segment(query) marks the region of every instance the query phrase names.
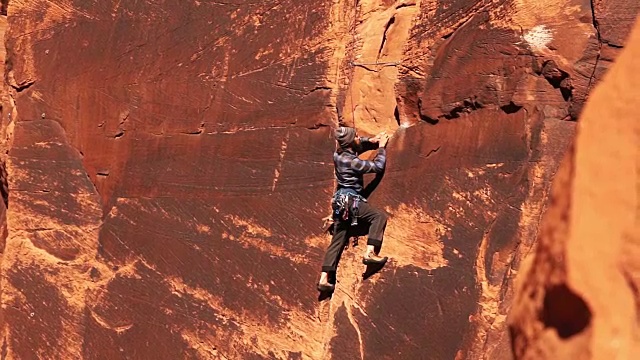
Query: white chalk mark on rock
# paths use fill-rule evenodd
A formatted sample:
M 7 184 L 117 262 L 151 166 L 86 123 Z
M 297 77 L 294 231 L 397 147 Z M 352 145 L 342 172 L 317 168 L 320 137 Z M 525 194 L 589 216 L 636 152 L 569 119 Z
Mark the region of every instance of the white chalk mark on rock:
M 528 43 L 533 50 L 542 50 L 547 49 L 547 45 L 553 40 L 553 35 L 551 30 L 544 25 L 537 25 L 523 35 L 523 39 Z

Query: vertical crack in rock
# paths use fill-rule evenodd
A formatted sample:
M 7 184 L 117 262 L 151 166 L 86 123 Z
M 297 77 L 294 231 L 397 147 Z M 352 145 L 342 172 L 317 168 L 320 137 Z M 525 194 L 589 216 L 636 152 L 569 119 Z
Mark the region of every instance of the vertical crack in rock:
M 598 21 L 596 14 L 596 3 L 595 5 L 596 0 L 590 0 L 591 7 L 592 21 L 593 26 L 596 32 L 597 37 L 598 41 L 598 52 L 594 63 L 593 70 L 589 78 L 587 86 L 587 94 L 589 93 L 592 87 L 598 67 L 598 63 L 599 63 L 602 51 L 603 40 L 602 39 Z
M 342 110 L 347 124 L 352 124 L 366 134 L 375 134 L 381 131 L 386 131 L 391 134 L 401 126 L 403 122 L 400 114 L 396 111 L 397 103 L 395 94 L 398 80 L 398 65 L 403 56 L 406 43 L 409 38 L 414 18 L 419 12 L 419 2 L 398 1 L 390 6 L 381 0 L 367 0 L 359 2 L 359 24 L 355 29 L 355 35 L 358 40 L 353 58 L 352 69 L 352 76 L 348 90 L 350 106 L 345 106 Z
M 347 107 L 349 82 L 352 77 L 352 68 L 348 65 L 353 57 L 356 44 L 357 8 L 350 0 L 338 0 L 334 2 L 330 12 L 330 26 L 325 36 L 328 41 L 332 43 L 334 51 L 329 61 L 327 73 L 328 84 L 331 89 L 330 98 L 330 102 L 335 108 L 337 115 L 336 123 L 345 120 L 343 113 Z M 351 108 L 354 105 L 350 103 Z
M 395 21 L 395 15 L 393 15 L 389 20 L 385 26 L 384 31 L 382 37 L 382 39 L 378 53 L 376 57 L 376 62 L 377 62 L 381 55 L 387 40 L 387 34 L 390 28 L 394 23 Z
M 385 246 L 384 253 L 394 260 L 386 266 L 401 267 L 409 266 L 425 270 L 430 270 L 445 267 L 449 264 L 443 253 L 444 249 L 443 238 L 450 235 L 450 230 L 419 208 L 403 205 L 397 208 L 384 208 L 391 215 L 384 237 L 390 241 Z M 377 275 L 363 280 L 363 273 L 362 254 L 366 245 L 365 241 L 353 242 L 343 251 L 338 270 L 336 290 L 330 300 L 323 302 L 320 306 L 323 319 L 327 319 L 327 326 L 334 324 L 339 309 L 344 305 L 347 316 L 359 340 L 361 354 L 365 354 L 371 347 L 367 343 L 370 332 L 360 328 L 358 319 L 370 318 L 366 310 L 369 299 L 368 289 L 376 286 L 376 282 L 381 280 Z M 356 316 L 358 311 L 362 316 Z
M 4 81 L 0 87 L 0 192 L 3 200 L 0 204 L 0 302 L 5 303 L 3 295 L 5 286 L 5 277 L 1 270 L 5 260 L 7 238 L 9 233 L 7 212 L 9 204 L 9 176 L 7 165 L 8 153 L 12 143 L 14 122 L 12 120 L 15 113 L 14 100 L 12 96 L 15 91 L 7 82 L 6 68 L 7 62 L 7 52 L 5 39 L 5 35 L 8 27 L 6 15 L 6 8 L 9 0 L 3 0 L 2 5 L 0 19 L 0 72 L 3 76 Z M 3 314 L 0 324 L 3 341 L 0 355 L 2 359 L 6 359 L 7 355 L 7 335 L 9 330 L 4 317 L 4 309 L 2 309 Z
M 362 266 L 360 254 L 361 248 L 350 247 L 344 250 L 338 271 L 338 284 L 336 290 L 330 298 L 326 300 L 320 307 L 320 312 L 324 312 L 325 324 L 325 336 L 323 341 L 327 347 L 324 350 L 323 359 L 327 358 L 327 354 L 331 349 L 328 348 L 329 342 L 335 335 L 334 325 L 338 310 L 344 305 L 347 312 L 347 316 L 354 329 L 358 335 L 361 358 L 364 356 L 364 343 L 360 329 L 352 313 L 353 309 L 356 308 L 366 316 L 366 313 L 362 310 L 362 306 L 356 300 L 359 296 L 360 288 L 362 284 Z M 328 311 L 323 311 L 324 307 Z
M 480 297 L 478 301 L 478 309 L 476 317 L 478 317 L 478 328 L 475 335 L 476 339 L 484 339 L 480 341 L 476 340 L 476 344 L 486 344 L 488 337 L 488 331 L 498 315 L 498 308 L 499 306 L 497 297 L 499 290 L 499 286 L 490 284 L 487 274 L 486 266 L 491 232 L 500 214 L 499 211 L 494 220 L 487 226 L 479 246 L 475 264 L 476 276 L 477 282 L 480 287 Z
M 288 144 L 290 135 L 290 131 L 287 131 L 281 144 L 281 147 L 279 156 L 279 160 L 274 172 L 274 177 L 271 190 L 272 192 L 275 191 L 276 186 L 280 176 Z
M 346 301 L 345 303 L 347 315 L 350 323 L 351 323 L 358 336 L 360 354 L 361 358 L 361 360 L 364 360 L 364 346 L 362 334 L 359 326 L 353 315 L 352 310 L 353 306 L 350 306 L 349 301 Z
M 602 40 L 600 31 L 599 26 L 598 20 L 596 16 L 596 6 L 595 1 L 597 0 L 590 0 L 591 7 L 592 19 L 593 26 L 596 31 L 597 37 L 600 44 L 602 44 Z
M 393 66 L 385 66 L 372 72 L 356 66 L 352 63 L 391 62 L 401 58 L 405 43 L 408 38 L 412 19 L 419 7 L 415 4 L 398 1 L 395 6 L 384 8 L 382 0 L 367 0 L 357 3 L 355 9 L 351 1 L 335 1 L 331 13 L 331 26 L 326 35 L 334 44 L 334 53 L 329 65 L 329 76 L 333 90 L 331 95 L 332 103 L 336 104 L 340 120 L 346 124 L 353 124 L 360 130 L 372 134 L 382 130 L 395 130 L 401 126 L 395 98 L 395 84 L 397 80 L 397 69 Z M 361 274 L 360 247 L 345 249 L 340 263 L 338 287 L 332 298 L 321 303 L 318 309 L 318 316 L 322 324 L 323 340 L 322 359 L 327 358 L 329 351 L 329 341 L 335 334 L 334 324 L 337 310 L 344 304 L 350 321 L 358 335 L 361 358 L 364 358 L 364 339 L 352 311 L 356 309 L 366 316 L 362 306 L 356 301 L 362 282 Z M 273 191 L 281 170 L 282 160 L 274 176 Z M 281 157 L 286 150 L 286 140 L 281 147 Z M 353 118 L 354 112 L 357 119 L 357 124 Z
M 1 159 L 0 166 L 0 193 L 2 197 L 2 201 L 7 209 L 9 205 L 9 196 L 8 179 L 8 175 L 6 167 L 6 159 Z
M 600 60 L 602 43 L 599 43 L 599 49 L 594 63 L 592 72 L 589 78 L 589 80 L 587 86 L 587 94 L 590 92 L 594 84 L 595 79 L 597 70 L 598 70 L 598 64 Z

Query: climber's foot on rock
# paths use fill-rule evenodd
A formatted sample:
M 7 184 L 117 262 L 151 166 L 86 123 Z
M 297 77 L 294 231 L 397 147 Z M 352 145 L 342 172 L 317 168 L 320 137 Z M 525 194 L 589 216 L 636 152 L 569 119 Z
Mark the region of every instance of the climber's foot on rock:
M 323 292 L 333 292 L 335 288 L 335 285 L 332 284 L 327 282 L 328 283 L 323 283 L 319 282 L 317 285 L 317 287 L 318 291 Z
M 318 283 L 317 286 L 318 291 L 323 292 L 333 292 L 335 288 L 335 285 L 329 282 L 329 274 L 326 272 L 322 272 Z
M 372 253 L 368 253 L 363 256 L 363 264 L 368 265 L 383 265 L 388 261 L 388 257 L 381 257 L 376 255 Z

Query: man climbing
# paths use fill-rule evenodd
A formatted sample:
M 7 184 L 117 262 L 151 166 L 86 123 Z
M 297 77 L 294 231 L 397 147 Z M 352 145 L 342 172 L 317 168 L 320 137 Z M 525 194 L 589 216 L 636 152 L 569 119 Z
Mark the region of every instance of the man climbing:
M 364 182 L 363 175 L 367 173 L 383 173 L 386 163 L 386 147 L 389 137 L 384 132 L 370 139 L 358 136 L 354 128 L 346 127 L 340 127 L 335 130 L 335 138 L 338 144 L 338 148 L 333 156 L 337 188 L 332 200 L 333 218 L 334 223 L 333 238 L 326 252 L 318 285 L 318 290 L 322 292 L 333 291 L 335 285 L 329 282 L 329 274 L 336 271 L 341 250 L 348 240 L 348 231 L 351 225 L 357 225 L 358 220 L 362 220 L 369 225 L 367 247 L 363 257 L 363 264 L 368 265 L 382 265 L 386 263 L 388 257 L 379 257 L 377 253 L 382 245 L 383 236 L 387 221 L 387 215 L 382 211 L 370 206 L 362 195 Z M 367 150 L 377 148 L 376 157 L 371 161 L 358 158 L 359 154 Z

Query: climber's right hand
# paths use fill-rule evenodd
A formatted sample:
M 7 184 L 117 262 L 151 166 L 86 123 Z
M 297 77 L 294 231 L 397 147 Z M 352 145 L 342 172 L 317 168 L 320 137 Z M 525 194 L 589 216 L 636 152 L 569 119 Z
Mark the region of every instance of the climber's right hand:
M 387 134 L 383 134 L 379 137 L 378 146 L 381 147 L 385 148 L 389 139 L 389 137 Z

